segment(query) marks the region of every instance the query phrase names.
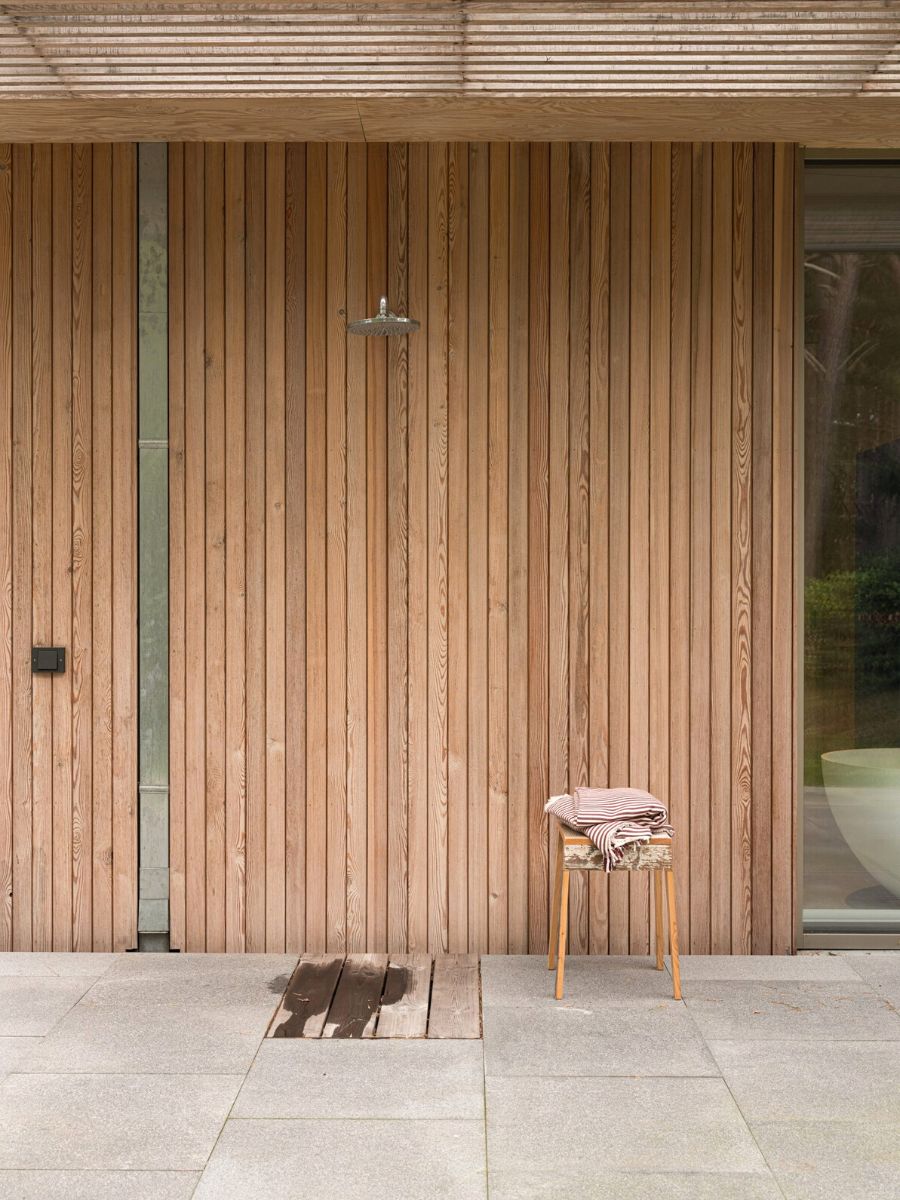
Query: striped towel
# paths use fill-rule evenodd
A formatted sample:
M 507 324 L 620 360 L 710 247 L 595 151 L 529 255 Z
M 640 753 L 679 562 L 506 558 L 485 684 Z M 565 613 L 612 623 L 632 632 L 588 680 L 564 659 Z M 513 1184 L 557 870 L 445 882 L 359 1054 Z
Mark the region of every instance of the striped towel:
M 626 846 L 635 842 L 646 842 L 653 836 L 673 837 L 674 832 L 668 821 L 668 814 L 664 804 L 645 790 L 629 788 L 605 789 L 581 787 L 576 789 L 574 795 L 551 796 L 544 809 L 567 825 L 587 835 L 602 853 L 606 871 L 612 871 L 621 860 Z

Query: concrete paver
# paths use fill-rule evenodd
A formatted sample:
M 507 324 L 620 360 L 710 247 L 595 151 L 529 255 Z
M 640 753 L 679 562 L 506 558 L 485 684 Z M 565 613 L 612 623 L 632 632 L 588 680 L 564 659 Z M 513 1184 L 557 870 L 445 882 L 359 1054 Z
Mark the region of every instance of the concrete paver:
M 0 955 L 0 1199 L 231 1200 L 292 1194 L 365 1200 L 378 1193 L 410 1200 L 658 1200 L 893 1200 L 900 1192 L 900 954 L 683 959 L 684 1002 L 671 1000 L 671 977 L 646 958 L 569 959 L 565 1001 L 556 1003 L 544 956 L 493 956 L 482 960 L 484 1042 L 392 1042 L 263 1040 L 297 957 L 289 955 Z

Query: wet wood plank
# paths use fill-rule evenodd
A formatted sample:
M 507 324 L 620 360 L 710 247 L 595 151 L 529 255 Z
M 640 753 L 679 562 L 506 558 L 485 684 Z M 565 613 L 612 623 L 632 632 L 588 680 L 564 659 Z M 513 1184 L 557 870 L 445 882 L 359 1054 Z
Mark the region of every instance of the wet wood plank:
M 442 956 L 435 959 L 428 1037 L 440 1039 L 478 1039 L 481 1035 L 479 984 L 479 961 L 477 955 L 460 955 Z
M 269 1037 L 292 1037 L 317 1038 L 321 1036 L 332 999 L 334 995 L 344 962 L 343 956 L 333 955 L 309 955 L 303 957 L 294 972 L 270 1028 Z
M 431 957 L 425 954 L 391 955 L 387 971 L 383 995 L 375 1034 L 376 1038 L 418 1038 L 426 1035 L 431 977 Z
M 377 1013 L 388 964 L 388 956 L 383 954 L 348 955 L 325 1025 L 322 1036 L 328 1038 L 374 1038 Z

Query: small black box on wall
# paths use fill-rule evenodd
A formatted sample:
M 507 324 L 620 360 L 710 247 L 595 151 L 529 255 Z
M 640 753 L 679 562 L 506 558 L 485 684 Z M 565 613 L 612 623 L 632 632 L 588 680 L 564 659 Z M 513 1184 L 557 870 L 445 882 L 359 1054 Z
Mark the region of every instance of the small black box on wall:
M 32 673 L 65 673 L 65 647 L 32 647 Z

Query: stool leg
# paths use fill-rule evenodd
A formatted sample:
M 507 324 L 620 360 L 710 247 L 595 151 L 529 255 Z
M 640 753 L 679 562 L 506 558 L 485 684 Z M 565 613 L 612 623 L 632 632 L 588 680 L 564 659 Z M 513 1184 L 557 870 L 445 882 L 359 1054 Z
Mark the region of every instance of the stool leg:
M 554 876 L 548 954 L 548 969 L 552 970 L 556 967 L 559 932 L 560 909 L 562 886 L 562 877 L 564 857 L 562 840 L 560 836 L 557 840 L 557 850 Z
M 656 969 L 662 971 L 664 968 L 664 944 L 662 879 L 660 870 L 654 870 L 653 875 L 655 914 L 656 948 Z
M 678 940 L 675 893 L 674 870 L 666 869 L 667 902 L 669 923 L 670 952 L 672 961 L 673 987 L 673 993 L 676 1000 L 681 1000 L 681 992 L 680 971 L 678 953 Z
M 562 877 L 561 896 L 558 939 L 558 959 L 556 980 L 555 997 L 559 1001 L 563 996 L 568 917 L 569 871 L 563 868 Z

